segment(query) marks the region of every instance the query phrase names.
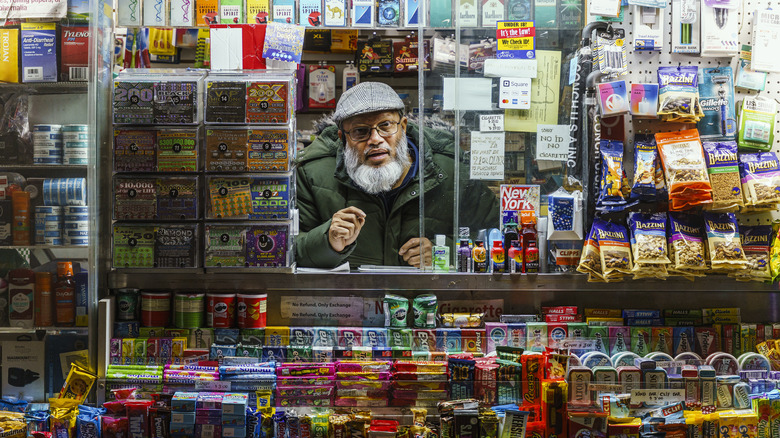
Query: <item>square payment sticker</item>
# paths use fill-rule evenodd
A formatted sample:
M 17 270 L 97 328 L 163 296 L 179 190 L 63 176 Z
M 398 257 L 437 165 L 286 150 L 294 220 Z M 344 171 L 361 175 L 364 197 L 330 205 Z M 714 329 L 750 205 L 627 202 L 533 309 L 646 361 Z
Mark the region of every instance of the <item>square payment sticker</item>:
M 531 78 L 512 78 L 500 77 L 499 100 L 499 108 L 508 109 L 530 109 L 531 99 Z

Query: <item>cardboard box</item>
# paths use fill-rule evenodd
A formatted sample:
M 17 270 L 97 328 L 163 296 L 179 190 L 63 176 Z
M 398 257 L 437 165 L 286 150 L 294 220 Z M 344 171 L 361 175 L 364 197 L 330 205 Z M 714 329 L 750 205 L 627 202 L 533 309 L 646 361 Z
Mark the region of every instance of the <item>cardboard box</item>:
M 61 41 L 60 81 L 88 81 L 89 49 L 90 30 L 88 26 L 63 26 L 61 29 Z
M 20 31 L 18 28 L 5 28 L 0 28 L 0 81 L 7 82 L 16 83 L 20 82 L 19 65 L 19 49 L 20 39 L 19 41 Z
M 28 83 L 39 82 L 57 82 L 57 58 L 57 29 L 55 23 L 21 23 L 21 30 L 22 82 Z

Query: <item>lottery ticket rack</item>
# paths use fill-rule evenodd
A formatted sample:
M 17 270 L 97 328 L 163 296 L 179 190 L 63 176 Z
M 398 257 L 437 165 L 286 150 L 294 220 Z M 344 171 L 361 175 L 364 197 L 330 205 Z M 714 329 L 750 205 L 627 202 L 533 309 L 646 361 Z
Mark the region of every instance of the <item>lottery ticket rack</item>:
M 139 269 L 166 270 L 217 270 L 267 268 L 292 272 L 292 238 L 295 234 L 294 173 L 292 162 L 295 153 L 293 100 L 295 87 L 291 75 L 286 73 L 173 73 L 165 75 L 135 71 L 121 74 L 115 81 L 114 96 L 113 255 L 112 268 L 135 270 Z
M 111 71 L 111 7 L 102 0 L 82 2 L 78 10 L 56 6 L 46 20 L 36 15 L 40 10 L 22 8 L 5 14 L 2 35 L 4 50 L 0 96 L 4 108 L 0 146 L 0 300 L 0 341 L 3 347 L 3 394 L 41 402 L 58 393 L 64 380 L 62 364 L 71 360 L 94 369 L 96 338 L 92 329 L 97 321 L 99 238 L 97 216 L 100 187 L 97 183 L 100 167 L 98 150 L 110 127 L 101 117 L 106 112 Z M 10 386 L 8 372 L 18 366 L 28 376 Z M 65 295 L 57 298 L 56 289 L 63 285 Z

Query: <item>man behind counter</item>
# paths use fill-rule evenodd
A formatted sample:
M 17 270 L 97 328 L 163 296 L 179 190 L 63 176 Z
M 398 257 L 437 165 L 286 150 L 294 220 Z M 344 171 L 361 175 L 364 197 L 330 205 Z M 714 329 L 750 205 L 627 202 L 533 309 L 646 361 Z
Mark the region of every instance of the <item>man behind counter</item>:
M 337 125 L 325 128 L 315 141 L 300 153 L 297 160 L 297 205 L 300 215 L 300 232 L 296 239 L 296 258 L 299 266 L 332 268 L 349 260 L 351 266 L 368 265 L 431 265 L 431 239 L 436 233 L 451 236 L 453 232 L 454 172 L 455 143 L 452 133 L 425 128 L 424 132 L 425 146 L 421 167 L 418 147 L 414 143 L 419 135 L 419 128 L 404 117 L 404 103 L 389 85 L 376 82 L 364 82 L 344 92 L 337 104 L 333 117 Z M 462 162 L 460 197 L 460 226 L 468 226 L 472 230 L 498 226 L 498 199 L 483 183 L 468 179 L 468 166 Z M 424 231 L 427 237 L 420 238 L 419 171 L 424 173 Z

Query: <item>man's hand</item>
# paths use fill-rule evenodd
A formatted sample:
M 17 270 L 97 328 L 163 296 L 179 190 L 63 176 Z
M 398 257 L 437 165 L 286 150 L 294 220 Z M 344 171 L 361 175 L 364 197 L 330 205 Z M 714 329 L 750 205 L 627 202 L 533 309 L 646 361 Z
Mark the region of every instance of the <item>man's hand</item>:
M 421 249 L 422 251 L 422 260 L 424 260 L 426 266 L 432 266 L 432 244 L 430 240 L 424 237 L 422 238 L 413 238 L 409 240 L 400 248 L 399 253 L 408 264 L 415 267 L 421 267 Z
M 333 250 L 340 253 L 348 246 L 356 240 L 365 221 L 366 214 L 357 207 L 348 207 L 338 211 L 333 215 L 330 227 L 328 231 L 328 240 L 330 245 Z

